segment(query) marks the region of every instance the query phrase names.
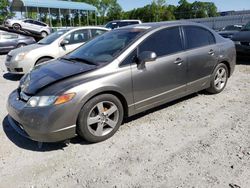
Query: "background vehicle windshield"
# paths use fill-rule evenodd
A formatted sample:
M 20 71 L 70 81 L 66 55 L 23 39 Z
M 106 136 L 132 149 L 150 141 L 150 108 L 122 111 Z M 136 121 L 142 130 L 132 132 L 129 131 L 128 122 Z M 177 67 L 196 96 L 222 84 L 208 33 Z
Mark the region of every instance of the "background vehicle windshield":
M 241 27 L 240 26 L 228 25 L 230 26 L 225 26 L 227 27 L 223 28 L 223 31 L 240 31 L 241 29 Z
M 56 40 L 57 39 L 64 34 L 70 30 L 66 29 L 65 30 L 61 30 L 51 34 L 48 36 L 39 41 L 38 44 L 42 44 L 46 45 L 50 44 Z
M 100 64 L 102 63 L 106 63 L 110 62 L 115 59 L 115 57 L 119 55 L 126 47 L 134 41 L 136 37 L 137 37 L 141 34 L 147 30 L 143 29 L 137 29 L 133 28 L 135 29 L 127 29 L 115 30 L 98 37 L 82 46 L 71 53 L 67 55 L 67 58 L 73 58 L 82 59 Z
M 250 22 L 248 22 L 242 29 L 242 31 L 250 31 Z

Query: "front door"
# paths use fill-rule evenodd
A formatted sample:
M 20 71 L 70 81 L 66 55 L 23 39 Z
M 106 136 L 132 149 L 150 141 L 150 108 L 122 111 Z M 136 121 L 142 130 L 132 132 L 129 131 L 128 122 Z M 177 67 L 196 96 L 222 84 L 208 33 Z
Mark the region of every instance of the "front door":
M 155 106 L 175 98 L 184 94 L 186 90 L 187 64 L 185 52 L 183 50 L 183 44 L 181 38 L 181 33 L 179 27 L 175 27 L 171 28 L 163 29 L 154 33 L 141 43 L 138 48 L 138 54 L 144 51 L 151 51 L 156 53 L 158 58 L 153 62 L 147 62 L 144 68 L 141 69 L 135 64 L 132 65 L 132 74 L 135 108 L 139 111 Z
M 84 29 L 80 30 L 74 31 L 66 36 L 63 40 L 69 41 L 68 42 L 68 44 L 62 46 L 61 45 L 59 50 L 60 56 L 63 56 L 70 52 L 71 52 L 77 48 L 82 45 L 87 41 L 90 39 L 90 33 L 88 29 Z

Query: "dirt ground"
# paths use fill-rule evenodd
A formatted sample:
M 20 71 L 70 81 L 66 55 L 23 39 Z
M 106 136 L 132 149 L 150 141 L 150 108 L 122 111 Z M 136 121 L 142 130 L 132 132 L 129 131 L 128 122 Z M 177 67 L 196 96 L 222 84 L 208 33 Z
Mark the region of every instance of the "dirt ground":
M 189 187 L 248 188 L 250 184 L 250 83 L 250 59 L 239 60 L 234 74 L 230 79 L 226 88 L 220 95 L 209 95 L 203 92 L 197 93 L 141 114 L 126 120 L 117 133 L 110 139 L 104 142 L 96 144 L 87 144 L 79 138 L 72 139 L 70 144 L 44 144 L 40 150 L 37 143 L 20 136 L 10 127 L 6 118 L 6 102 L 9 93 L 16 88 L 20 77 L 11 75 L 6 72 L 4 65 L 4 56 L 0 56 L 0 146 L 0 188 L 25 187 L 102 187 L 181 187 L 185 188 Z

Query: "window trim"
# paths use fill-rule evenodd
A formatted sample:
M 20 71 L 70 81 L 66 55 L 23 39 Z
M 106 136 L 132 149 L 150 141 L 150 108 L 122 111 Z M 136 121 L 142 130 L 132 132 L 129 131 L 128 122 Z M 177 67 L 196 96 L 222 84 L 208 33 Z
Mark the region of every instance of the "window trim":
M 203 27 L 196 25 L 182 25 L 181 27 L 183 36 L 184 46 L 184 50 L 187 51 L 188 51 L 201 48 L 211 46 L 216 44 L 217 42 L 216 38 L 213 33 L 209 30 Z M 185 27 L 193 27 L 201 29 L 206 31 L 210 33 L 213 37 L 215 43 L 207 45 L 205 45 L 193 48 L 188 48 L 187 40 L 187 36 L 185 31 Z

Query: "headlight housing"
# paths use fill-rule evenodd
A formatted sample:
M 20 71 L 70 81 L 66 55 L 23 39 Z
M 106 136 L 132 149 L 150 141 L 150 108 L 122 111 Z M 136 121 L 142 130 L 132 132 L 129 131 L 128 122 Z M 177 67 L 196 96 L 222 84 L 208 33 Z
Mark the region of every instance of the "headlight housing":
M 34 96 L 29 99 L 26 105 L 28 107 L 43 107 L 53 105 L 59 105 L 68 102 L 74 98 L 75 94 L 76 93 L 68 93 L 70 94 L 65 94 L 58 96 Z
M 23 52 L 21 54 L 20 52 L 17 56 L 16 54 L 15 61 L 20 61 L 24 59 L 27 53 Z

